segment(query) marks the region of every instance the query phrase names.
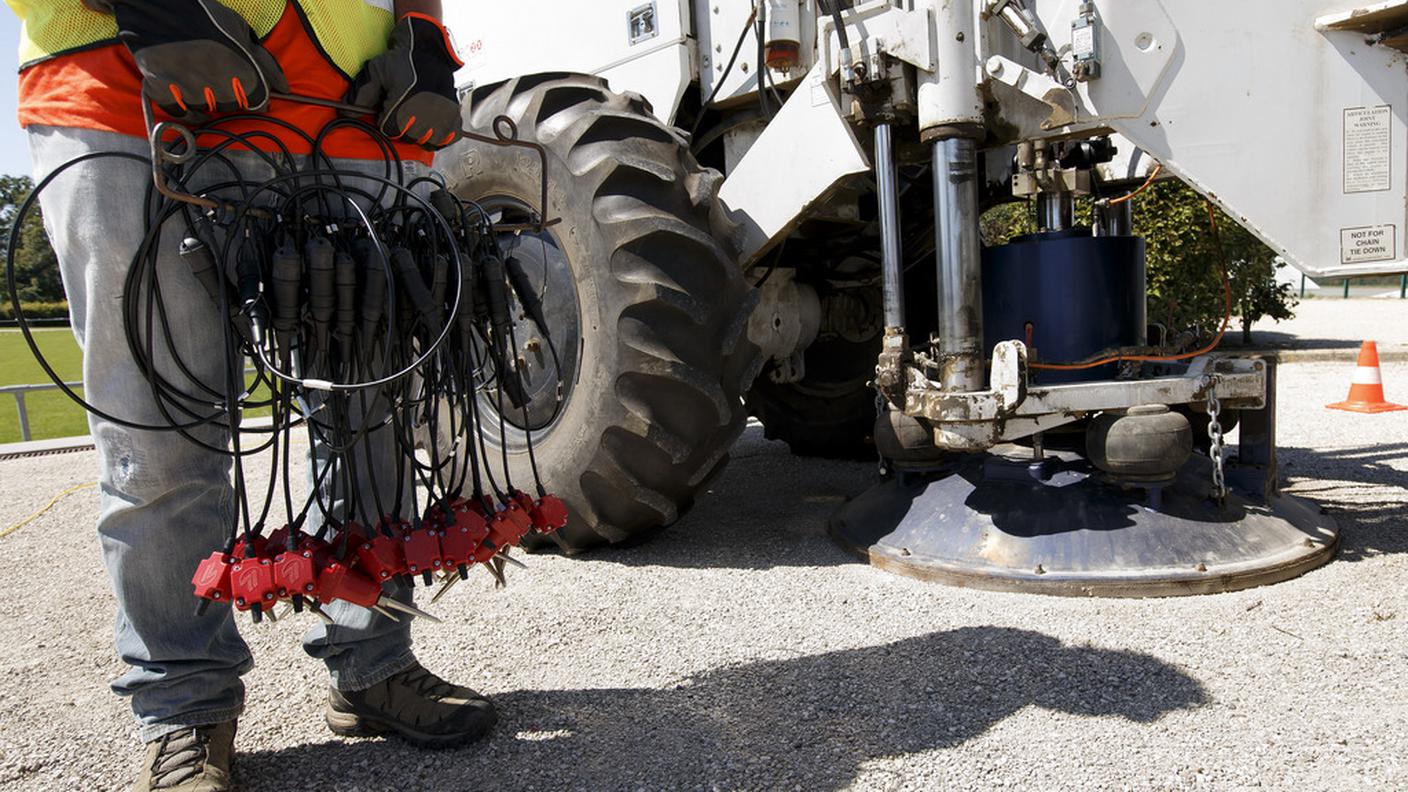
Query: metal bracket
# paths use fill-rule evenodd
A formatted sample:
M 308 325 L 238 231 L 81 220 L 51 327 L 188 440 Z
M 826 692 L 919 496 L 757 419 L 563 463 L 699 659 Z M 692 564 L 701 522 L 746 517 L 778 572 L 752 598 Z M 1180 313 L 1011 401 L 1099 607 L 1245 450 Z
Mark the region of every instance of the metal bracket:
M 1155 378 L 1041 386 L 1028 385 L 1026 348 L 1017 341 L 999 343 L 994 351 L 989 390 L 969 393 L 946 392 L 912 367 L 905 403 L 906 414 L 936 423 L 936 444 L 955 450 L 976 451 L 1075 421 L 1092 413 L 1151 404 L 1177 405 L 1203 402 L 1211 391 L 1227 407 L 1261 409 L 1267 402 L 1267 363 L 1260 359 L 1204 357 L 1195 358 L 1183 374 Z
M 895 7 L 887 0 L 874 0 L 846 11 L 844 19 L 851 36 L 856 61 L 867 62 L 882 53 L 909 64 L 924 72 L 933 73 L 938 69 L 933 44 L 933 16 L 930 9 L 908 10 Z M 822 61 L 826 75 L 835 75 L 841 68 L 840 50 L 834 21 L 824 14 L 819 20 L 819 38 L 824 44 L 820 47 Z

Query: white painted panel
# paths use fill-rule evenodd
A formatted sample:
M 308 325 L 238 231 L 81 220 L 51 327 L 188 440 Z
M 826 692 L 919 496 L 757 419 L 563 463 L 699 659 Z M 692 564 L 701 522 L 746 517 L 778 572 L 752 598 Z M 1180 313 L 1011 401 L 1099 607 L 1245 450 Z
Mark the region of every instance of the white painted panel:
M 742 260 L 746 265 L 792 229 L 808 208 L 848 176 L 870 170 L 869 159 L 848 122 L 841 116 L 838 85 L 826 77 L 824 65 L 818 64 L 809 72 L 800 88 L 793 94 L 722 186 L 719 197 L 733 220 L 739 223 L 745 238 L 741 242 Z
M 457 75 L 460 86 L 489 84 L 521 75 L 551 71 L 569 71 L 606 76 L 616 91 L 634 91 L 648 98 L 660 119 L 671 122 L 684 90 L 692 78 L 692 48 L 688 0 L 514 0 L 505 3 L 486 0 L 453 0 L 445 3 L 445 18 L 454 35 L 467 66 Z M 632 18 L 653 9 L 655 32 L 633 43 Z
M 1363 32 L 1316 30 L 1316 18 L 1326 13 L 1327 0 L 1095 0 L 1107 24 L 1102 41 L 1106 76 L 1078 89 L 1095 118 L 1082 118 L 1090 126 L 1109 125 L 1219 204 L 1303 272 L 1318 278 L 1408 270 L 1408 54 L 1366 44 Z M 1068 47 L 1075 0 L 1039 0 L 1034 4 L 1053 40 Z M 1377 246 L 1365 246 L 1352 229 L 1375 229 L 1375 240 L 1394 247 L 1389 261 Z M 1167 55 L 1167 64 L 1151 82 L 1150 42 Z M 1358 129 L 1346 129 L 1347 118 L 1358 122 Z

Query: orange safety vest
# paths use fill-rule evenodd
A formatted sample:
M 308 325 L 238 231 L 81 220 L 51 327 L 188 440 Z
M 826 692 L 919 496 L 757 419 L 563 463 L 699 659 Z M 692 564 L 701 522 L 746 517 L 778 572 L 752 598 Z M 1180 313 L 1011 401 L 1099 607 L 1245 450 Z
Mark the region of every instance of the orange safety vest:
M 147 135 L 140 104 L 142 76 L 126 47 L 117 42 L 113 18 L 85 9 L 78 0 L 7 0 L 26 23 L 20 51 L 29 54 L 19 76 L 19 123 L 25 127 L 34 125 L 104 130 L 135 136 Z M 384 52 L 394 23 L 390 10 L 393 0 L 219 0 L 223 4 L 240 11 L 283 69 L 293 94 L 336 100 L 345 98 L 351 79 L 367 60 Z M 264 114 L 313 136 L 338 115 L 333 110 L 300 103 L 275 100 Z M 379 159 L 385 155 L 380 146 L 360 131 L 345 129 L 334 132 L 324 141 L 322 152 L 332 158 Z M 254 144 L 271 152 L 283 147 L 295 154 L 309 154 L 310 145 L 298 134 L 273 124 L 251 121 L 225 126 L 231 133 L 258 132 L 274 136 L 279 144 L 256 137 Z M 404 160 L 431 163 L 434 155 L 415 146 L 397 143 L 396 152 Z M 85 26 L 62 21 L 86 18 Z M 209 138 L 202 145 L 219 143 L 221 138 Z M 157 110 L 157 122 L 167 118 Z
M 313 37 L 329 60 L 347 77 L 354 77 L 366 61 L 383 51 L 394 24 L 393 0 L 292 0 L 300 14 L 306 21 Z M 22 21 L 19 58 L 22 69 L 53 57 L 117 42 L 118 32 L 114 17 L 87 9 L 79 0 L 6 0 Z M 240 13 L 261 39 L 269 34 L 285 13 L 286 0 L 218 0 L 221 4 Z

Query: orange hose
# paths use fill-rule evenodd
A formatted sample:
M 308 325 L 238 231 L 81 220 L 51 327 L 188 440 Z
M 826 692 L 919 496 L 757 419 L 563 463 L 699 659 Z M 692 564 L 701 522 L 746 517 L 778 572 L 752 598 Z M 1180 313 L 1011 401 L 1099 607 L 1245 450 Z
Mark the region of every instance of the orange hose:
M 1205 207 L 1211 225 L 1211 229 L 1221 255 L 1220 259 L 1225 301 L 1225 312 L 1221 328 L 1210 344 L 1197 351 L 1173 356 L 1113 356 L 1087 363 L 1071 364 L 1030 364 L 1029 368 L 1038 370 L 1069 371 L 1084 370 L 1119 362 L 1173 362 L 1195 358 L 1212 352 L 1220 345 L 1229 327 L 1232 314 L 1232 297 L 1228 267 L 1225 251 L 1222 244 L 1214 211 L 1211 202 L 1205 199 Z
M 1123 196 L 1108 201 L 1108 205 L 1112 206 L 1122 204 L 1132 200 L 1147 190 L 1161 173 L 1162 169 L 1162 164 L 1160 163 L 1152 170 L 1144 183 L 1139 187 L 1133 191 Z

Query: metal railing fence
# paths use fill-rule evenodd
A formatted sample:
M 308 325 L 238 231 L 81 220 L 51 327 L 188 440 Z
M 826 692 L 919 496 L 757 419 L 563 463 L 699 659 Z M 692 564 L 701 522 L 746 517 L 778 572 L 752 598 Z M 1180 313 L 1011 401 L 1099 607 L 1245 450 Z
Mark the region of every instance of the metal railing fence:
M 0 395 L 10 395 L 15 398 L 22 441 L 27 443 L 33 439 L 29 423 L 26 398 L 28 394 L 39 392 L 54 391 L 59 391 L 61 387 L 52 383 L 45 384 L 0 386 Z M 77 390 L 84 384 L 80 382 L 65 382 L 64 385 L 71 389 Z
M 1408 274 L 1400 275 L 1399 290 L 1399 299 L 1408 299 Z M 1351 286 L 1355 279 L 1351 278 L 1347 278 L 1343 280 L 1343 298 L 1349 298 Z M 1308 278 L 1302 274 L 1300 282 L 1299 296 L 1303 298 L 1307 295 Z

